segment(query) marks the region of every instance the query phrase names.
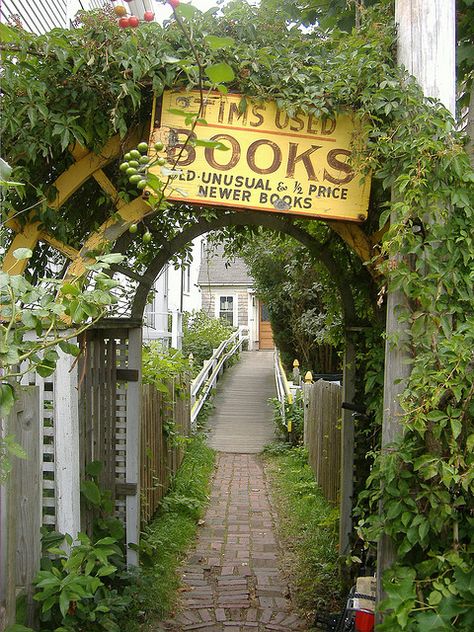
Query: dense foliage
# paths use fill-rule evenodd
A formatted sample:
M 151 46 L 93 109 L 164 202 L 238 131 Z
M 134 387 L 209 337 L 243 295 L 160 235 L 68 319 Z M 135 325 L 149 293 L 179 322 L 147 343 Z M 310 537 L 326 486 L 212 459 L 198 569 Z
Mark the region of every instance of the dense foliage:
M 117 302 L 117 282 L 109 277 L 106 272 L 112 262 L 122 260 L 120 255 L 112 254 L 98 257 L 96 263 L 87 267 L 87 273 L 95 272 L 95 287 L 87 287 L 84 275 L 66 280 L 48 279 L 39 284 L 33 284 L 22 275 L 10 274 L 8 270 L 0 272 L 0 366 L 1 372 L 0 393 L 0 418 L 6 418 L 14 405 L 18 384 L 27 373 L 34 372 L 44 378 L 53 374 L 60 352 L 72 355 L 71 364 L 81 351 L 75 342 L 77 336 L 105 315 L 111 306 Z M 11 428 L 4 426 L 0 441 L 0 483 L 4 481 L 12 466 L 11 456 L 26 458 L 24 452 L 16 442 Z M 29 259 L 33 253 L 28 248 L 19 248 L 14 251 L 16 260 Z M 0 239 L 4 230 L 0 227 Z
M 270 398 L 269 401 L 273 411 L 273 420 L 275 432 L 275 436 L 290 442 L 294 445 L 303 445 L 304 421 L 304 404 L 302 390 L 297 390 L 294 397 L 285 397 L 284 408 L 284 418 L 282 412 L 282 405 L 278 398 Z
M 84 533 L 79 534 L 77 542 L 73 543 L 71 537 L 53 533 L 45 535 L 45 556 L 43 560 L 43 568 L 38 573 L 35 579 L 36 592 L 34 597 L 40 606 L 40 630 L 47 632 L 99 632 L 103 631 L 118 632 L 123 629 L 120 624 L 125 615 L 138 608 L 141 585 L 138 576 L 127 571 L 123 549 L 114 537 L 107 536 L 94 542 Z
M 234 70 L 230 88 L 256 98 L 270 98 L 290 113 L 300 110 L 323 117 L 351 107 L 363 123 L 364 135 L 354 143 L 355 161 L 363 172 L 373 174 L 370 216 L 363 230 L 369 235 L 384 226 L 391 212 L 394 220 L 383 238 L 379 269 L 384 275 L 379 301 L 383 301 L 386 280 L 409 297 L 408 309 L 400 315 L 408 330 L 412 372 L 403 400 L 405 433 L 396 448 L 377 457 L 363 501 L 372 509 L 360 523 L 361 537 L 375 542 L 383 532 L 393 538 L 399 561 L 386 578 L 386 620 L 380 630 L 471 630 L 473 613 L 472 564 L 473 541 L 472 495 L 474 490 L 474 384 L 473 203 L 473 172 L 463 146 L 465 142 L 445 108 L 431 99 L 425 99 L 415 81 L 396 65 L 394 29 L 390 2 L 383 1 L 358 12 L 358 29 L 351 32 L 312 30 L 304 31 L 287 23 L 287 17 L 234 0 L 216 17 L 211 13 L 182 16 L 192 24 L 195 45 L 203 66 L 224 60 Z M 130 35 L 104 19 L 70 32 L 58 32 L 42 37 L 11 35 L 4 68 L 2 136 L 16 179 L 26 182 L 23 201 L 55 235 L 74 245 L 116 210 L 107 196 L 97 197 L 96 184 L 90 183 L 58 215 L 48 207 L 53 179 L 72 161 L 65 149 L 74 139 L 98 150 L 115 130 L 124 136 L 131 127 L 147 119 L 152 92 L 173 85 L 193 87 L 199 84 L 200 66 L 174 21 L 164 27 L 149 23 Z M 164 242 L 200 215 L 184 207 L 161 213 L 149 222 Z M 367 274 L 359 274 L 356 283 L 366 285 L 365 314 L 374 310 L 373 291 Z M 207 45 L 209 35 L 234 37 L 235 45 L 214 51 Z M 120 186 L 121 176 L 115 164 L 106 173 Z M 42 265 L 49 250 L 39 249 L 33 264 Z M 465 91 L 470 84 L 472 67 L 466 60 Z M 469 13 L 471 3 L 462 0 L 463 16 Z M 299 222 L 310 231 L 320 224 Z M 472 36 L 464 29 L 464 41 L 469 45 Z M 342 257 L 347 248 L 336 240 Z M 373 358 L 369 369 L 374 373 L 377 362 Z M 378 516 L 380 501 L 385 512 Z M 18 209 L 19 199 L 10 200 Z
M 196 311 L 189 313 L 185 313 L 183 320 L 183 353 L 186 357 L 192 354 L 192 359 L 193 365 L 198 372 L 202 366 L 204 361 L 211 358 L 215 349 L 232 335 L 234 328 L 226 321 L 214 318 L 210 316 L 204 311 Z
M 214 470 L 215 454 L 205 443 L 203 436 L 198 434 L 193 437 L 186 447 L 185 457 L 171 488 L 154 520 L 146 528 L 141 545 L 142 551 L 141 558 L 145 566 L 146 587 L 142 595 L 149 616 L 148 623 L 153 625 L 153 619 L 160 621 L 170 614 L 176 601 L 180 584 L 178 567 L 195 536 L 199 519 L 203 516 L 207 504 L 211 477 Z
M 334 612 L 340 609 L 341 601 L 338 560 L 336 548 L 337 542 L 337 510 L 326 500 L 314 480 L 314 475 L 307 461 L 307 451 L 303 448 L 290 448 L 289 444 L 270 444 L 265 451 L 266 469 L 271 478 L 273 494 L 279 518 L 279 534 L 285 546 L 285 567 L 289 569 L 289 583 L 297 605 L 310 617 L 315 611 Z
M 257 294 L 268 309 L 275 342 L 288 366 L 292 366 L 293 359 L 297 358 L 305 370 L 321 373 L 335 372 L 339 367 L 338 353 L 341 349 L 343 341 L 341 306 L 334 300 L 337 290 L 323 266 L 315 264 L 308 254 L 305 248 L 282 236 L 261 231 L 254 235 L 241 252 L 251 272 Z
M 184 357 L 180 350 L 172 349 L 167 349 L 158 341 L 152 341 L 144 346 L 142 356 L 142 374 L 143 382 L 153 384 L 157 390 L 168 395 L 170 381 L 189 372 L 191 368 L 188 358 Z

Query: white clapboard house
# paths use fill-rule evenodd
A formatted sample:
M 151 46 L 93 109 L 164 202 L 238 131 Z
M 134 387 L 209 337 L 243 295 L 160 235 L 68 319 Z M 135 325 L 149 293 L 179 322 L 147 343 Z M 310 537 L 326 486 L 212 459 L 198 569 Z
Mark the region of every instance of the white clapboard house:
M 257 298 L 254 287 L 254 282 L 243 260 L 239 258 L 229 261 L 225 257 L 222 245 L 213 245 L 203 242 L 201 264 L 198 279 L 198 284 L 201 291 L 202 309 L 211 316 L 227 320 L 233 327 L 244 326 L 249 328 L 249 350 L 271 350 L 274 346 L 271 327 L 265 305 Z

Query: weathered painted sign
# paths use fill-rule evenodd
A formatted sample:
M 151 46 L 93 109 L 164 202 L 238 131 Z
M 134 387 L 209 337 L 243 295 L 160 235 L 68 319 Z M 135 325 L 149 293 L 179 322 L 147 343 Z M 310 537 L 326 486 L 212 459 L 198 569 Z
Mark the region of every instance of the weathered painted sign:
M 300 112 L 292 116 L 277 108 L 274 102 L 257 103 L 247 100 L 247 108 L 241 108 L 242 95 L 213 93 L 206 96 L 205 107 L 200 117 L 207 122 L 199 122 L 192 133 L 185 123 L 185 112 L 194 113 L 198 111 L 200 99 L 198 92 L 181 92 L 165 91 L 161 104 L 161 111 L 156 107 L 154 128 L 151 135 L 151 142 L 162 141 L 166 148 L 168 161 L 175 162 L 179 173 L 175 178 L 170 199 L 196 204 L 295 214 L 302 216 L 355 221 L 366 220 L 371 180 L 366 178 L 364 184 L 349 164 L 351 139 L 356 130 L 350 116 L 340 116 L 335 120 L 320 120 Z M 189 136 L 193 139 L 219 141 L 227 150 L 184 143 Z

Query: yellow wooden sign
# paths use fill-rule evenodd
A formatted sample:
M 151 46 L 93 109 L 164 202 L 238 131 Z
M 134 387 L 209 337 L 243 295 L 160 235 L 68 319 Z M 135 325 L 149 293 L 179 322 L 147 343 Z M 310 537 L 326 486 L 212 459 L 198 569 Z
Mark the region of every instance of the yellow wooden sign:
M 207 121 L 198 123 L 193 133 L 185 123 L 185 112 L 198 113 L 200 98 L 199 91 L 181 92 L 166 91 L 163 95 L 160 116 L 158 104 L 154 109 L 154 128 L 151 134 L 151 142 L 163 141 L 168 160 L 175 163 L 178 173 L 174 176 L 173 189 L 169 199 L 195 204 L 295 214 L 300 216 L 361 222 L 366 219 L 370 189 L 370 178 L 361 185 L 360 174 L 355 173 L 349 164 L 351 139 L 356 130 L 350 116 L 340 116 L 335 120 L 320 120 L 300 112 L 292 116 L 277 108 L 274 102 L 247 102 L 247 108 L 240 107 L 242 96 L 234 94 L 222 95 L 216 92 L 207 95 L 201 118 Z M 227 150 L 184 143 L 191 134 L 191 139 L 219 141 Z

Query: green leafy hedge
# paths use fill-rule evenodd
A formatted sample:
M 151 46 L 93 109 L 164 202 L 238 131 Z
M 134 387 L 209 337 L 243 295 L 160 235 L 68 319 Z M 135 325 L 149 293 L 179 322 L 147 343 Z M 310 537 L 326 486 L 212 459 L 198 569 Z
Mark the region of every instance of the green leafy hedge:
M 202 365 L 205 360 L 211 358 L 213 354 L 213 350 L 232 335 L 234 328 L 225 321 L 210 317 L 203 311 L 197 311 L 190 313 L 185 313 L 183 321 L 183 354 L 186 356 L 193 355 L 193 364 L 198 370 Z

